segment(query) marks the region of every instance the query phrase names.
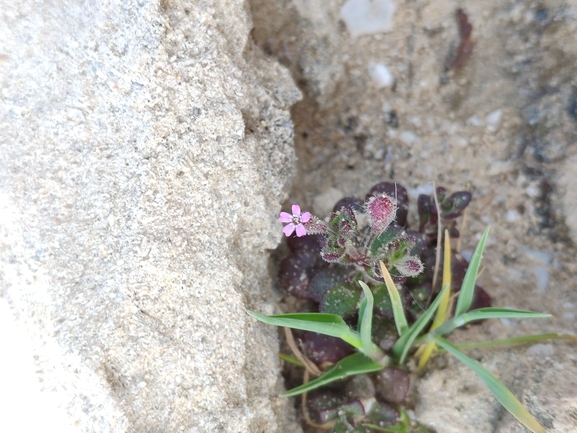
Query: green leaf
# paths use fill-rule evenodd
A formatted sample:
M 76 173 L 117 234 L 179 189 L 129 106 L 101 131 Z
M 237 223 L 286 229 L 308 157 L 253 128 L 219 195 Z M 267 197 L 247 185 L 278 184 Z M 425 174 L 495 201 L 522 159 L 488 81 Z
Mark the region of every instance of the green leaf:
M 399 292 L 386 267 L 382 261 L 379 261 L 381 272 L 388 290 L 392 305 L 396 327 L 399 334 L 401 337 L 408 329 L 408 323 L 404 311 Z
M 368 300 L 365 296 L 360 302 L 359 305 L 358 314 L 357 327 L 360 331 L 362 322 L 364 316 L 364 312 L 366 308 Z
M 372 328 L 373 310 L 374 302 L 372 293 L 368 286 L 363 282 L 359 281 L 364 293 L 365 299 L 367 300 L 365 308 L 364 308 L 359 330 L 363 347 L 363 353 L 368 354 L 372 349 L 373 344 L 371 337 Z
M 454 317 L 428 334 L 430 337 L 447 334 L 453 330 L 470 322 L 480 320 L 502 318 L 515 318 L 519 319 L 532 318 L 546 318 L 551 316 L 550 314 L 533 312 L 531 311 L 519 310 L 500 308 L 482 308 L 462 314 L 458 317 Z
M 360 298 L 360 292 L 357 287 L 354 287 L 346 282 L 342 284 L 338 284 L 327 291 L 321 300 L 319 307 L 320 311 L 324 313 L 336 314 L 344 319 L 352 315 L 357 309 L 357 305 Z
M 516 418 L 531 431 L 535 433 L 546 433 L 546 431 L 528 411 L 516 397 L 493 375 L 476 361 L 470 358 L 461 352 L 454 346 L 446 340 L 440 337 L 435 337 L 434 340 L 439 346 L 449 352 L 475 372 L 488 387 L 498 401 Z
M 297 313 L 267 316 L 256 312 L 248 311 L 249 315 L 267 324 L 314 332 L 340 338 L 351 345 L 356 348 L 362 348 L 362 343 L 359 334 L 351 330 L 341 317 L 335 314 L 319 313 Z
M 371 254 L 374 257 L 379 257 L 379 250 L 387 245 L 394 240 L 400 237 L 404 230 L 403 228 L 396 226 L 391 225 L 384 231 L 377 236 L 372 242 L 370 246 Z
M 392 353 L 399 357 L 400 364 L 403 364 L 414 341 L 430 320 L 437 309 L 447 290 L 450 290 L 450 285 L 446 285 L 441 291 L 425 313 L 424 312 L 405 334 L 401 335 L 399 339 L 395 343 L 392 348 Z
M 374 361 L 361 353 L 356 353 L 342 359 L 329 370 L 321 376 L 307 383 L 286 392 L 283 396 L 289 397 L 301 394 L 338 380 L 355 375 L 380 371 L 384 367 L 379 363 Z
M 483 234 L 475 250 L 467 270 L 461 287 L 454 315 L 459 316 L 467 311 L 471 306 L 473 299 L 475 285 L 483 253 L 490 229 L 490 227 L 488 227 Z

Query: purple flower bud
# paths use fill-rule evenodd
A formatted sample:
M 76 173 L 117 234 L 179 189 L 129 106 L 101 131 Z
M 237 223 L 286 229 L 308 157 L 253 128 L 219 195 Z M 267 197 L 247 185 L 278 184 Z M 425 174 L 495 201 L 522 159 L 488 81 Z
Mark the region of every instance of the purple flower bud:
M 366 202 L 365 206 L 369 219 L 369 223 L 372 230 L 377 233 L 381 233 L 383 231 L 395 220 L 396 212 L 396 204 L 394 199 L 385 194 L 370 197 Z
M 398 261 L 394 265 L 400 273 L 404 276 L 411 277 L 415 277 L 419 275 L 423 271 L 424 267 L 420 259 L 415 256 L 406 256 Z

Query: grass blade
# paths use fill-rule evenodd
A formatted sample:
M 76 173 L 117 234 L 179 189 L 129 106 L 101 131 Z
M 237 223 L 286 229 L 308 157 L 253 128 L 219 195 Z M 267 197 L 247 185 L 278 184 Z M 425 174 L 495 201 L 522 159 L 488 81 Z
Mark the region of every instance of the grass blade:
M 471 306 L 473 298 L 475 285 L 476 280 L 486 242 L 490 231 L 490 227 L 488 227 L 483 234 L 476 248 L 468 267 L 461 287 L 455 311 L 455 316 L 458 316 L 466 312 Z
M 467 350 L 481 348 L 489 348 L 524 344 L 549 340 L 572 340 L 577 341 L 577 335 L 553 333 L 546 333 L 544 334 L 539 334 L 516 337 L 480 342 L 465 343 L 455 344 L 454 346 L 461 350 Z
M 444 253 L 443 274 L 442 287 L 451 286 L 452 279 L 451 260 L 451 251 L 449 234 L 447 230 L 445 230 L 444 243 Z M 439 327 L 446 321 L 449 308 L 451 290 L 447 290 L 440 302 L 439 307 L 436 313 L 434 321 L 430 329 L 431 331 Z M 435 342 L 429 342 L 421 354 L 418 365 L 418 373 L 423 370 L 436 347 Z
M 406 333 L 408 329 L 408 323 L 404 311 L 399 292 L 386 267 L 382 261 L 379 261 L 381 272 L 390 297 L 397 331 L 400 336 Z
M 463 326 L 468 323 L 474 321 L 489 319 L 508 318 L 512 319 L 541 318 L 546 318 L 551 316 L 550 314 L 533 312 L 531 311 L 519 310 L 500 308 L 482 308 L 476 310 L 470 311 L 457 317 L 454 317 L 438 328 L 429 333 L 430 337 L 446 334 L 459 327 Z
M 297 358 L 291 355 L 280 353 L 279 354 L 279 358 L 284 361 L 300 367 L 304 367 L 304 364 Z
M 440 337 L 435 337 L 434 340 L 439 346 L 449 352 L 475 372 L 488 387 L 498 401 L 516 418 L 531 431 L 535 433 L 546 433 L 546 431 L 538 422 L 527 410 L 517 398 L 493 375 L 476 361 L 463 354 L 454 346 L 446 340 Z
M 309 382 L 286 392 L 283 396 L 289 397 L 301 394 L 310 391 L 319 387 L 338 380 L 355 375 L 380 371 L 384 367 L 379 363 L 374 361 L 361 353 L 355 353 L 341 360 L 323 375 Z
M 371 339 L 373 311 L 374 301 L 372 293 L 367 285 L 363 282 L 359 281 L 364 293 L 365 298 L 367 301 L 365 306 L 363 309 L 363 313 L 360 325 L 359 331 L 363 347 L 363 351 L 366 353 L 371 349 L 373 344 Z
M 426 312 L 421 315 L 418 319 L 405 334 L 401 335 L 399 339 L 395 343 L 392 348 L 392 353 L 399 357 L 399 362 L 403 364 L 414 341 L 422 330 L 423 330 L 432 317 L 446 292 L 450 290 L 450 286 L 445 286 L 437 297 L 429 307 Z
M 359 349 L 362 348 L 362 342 L 358 333 L 350 329 L 340 316 L 334 314 L 320 313 L 297 313 L 267 316 L 256 312 L 248 311 L 249 315 L 264 323 L 273 325 L 314 332 L 339 338 Z

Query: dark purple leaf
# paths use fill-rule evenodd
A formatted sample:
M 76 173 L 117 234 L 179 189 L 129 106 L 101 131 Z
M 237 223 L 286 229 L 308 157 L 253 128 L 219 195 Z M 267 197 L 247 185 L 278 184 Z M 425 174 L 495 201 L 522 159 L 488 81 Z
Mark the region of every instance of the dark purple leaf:
M 380 427 L 385 427 L 393 425 L 397 423 L 399 419 L 400 415 L 398 411 L 392 406 L 386 403 L 376 401 L 371 407 L 371 409 L 366 419 L 370 420 L 370 423 L 376 425 Z
M 471 192 L 466 191 L 459 191 L 452 194 L 447 198 L 442 200 L 439 197 L 439 200 L 442 217 L 444 220 L 454 219 L 460 216 L 465 208 L 468 206 L 472 198 Z
M 323 263 L 319 258 L 318 253 L 307 249 L 303 249 L 287 257 L 280 262 L 278 276 L 280 288 L 285 291 L 296 297 L 304 299 L 308 299 L 307 290 L 310 280 L 313 275 L 313 270 L 319 263 Z
M 354 211 L 364 213 L 364 208 L 362 202 L 358 198 L 352 197 L 344 197 L 335 204 L 333 208 L 333 212 L 339 211 L 344 207 L 351 207 Z
M 308 358 L 320 367 L 336 363 L 354 352 L 354 348 L 350 345 L 339 338 L 329 336 L 308 331 L 304 331 L 303 334 L 303 342 L 306 354 Z
M 336 419 L 337 417 L 352 418 L 362 416 L 365 414 L 363 405 L 359 400 L 355 400 L 341 405 L 334 408 L 320 410 L 318 413 L 319 417 L 319 421 L 321 424 Z
M 433 226 L 437 224 L 437 213 L 433 197 L 426 195 L 420 194 L 417 201 L 419 218 L 419 231 L 423 233 L 423 231 L 427 225 Z
M 491 307 L 492 301 L 491 296 L 480 286 L 476 285 L 470 310 L 473 310 L 481 308 L 486 308 Z
M 345 386 L 345 394 L 348 400 L 359 399 L 366 399 L 374 397 L 376 392 L 375 386 L 372 380 L 369 375 L 363 374 L 354 376 L 349 380 L 347 382 Z
M 376 384 L 377 393 L 380 397 L 389 402 L 395 404 L 400 404 L 404 401 L 408 394 L 410 385 L 410 381 L 409 374 L 405 370 L 389 367 L 378 373 L 375 380 Z
M 385 352 L 389 351 L 397 340 L 398 339 L 398 335 L 395 324 L 393 319 L 376 314 L 373 318 L 372 327 L 372 341 L 376 344 Z
M 310 235 L 299 237 L 294 234 L 287 238 L 287 243 L 290 249 L 295 252 L 303 250 L 308 250 L 317 252 L 317 255 L 320 250 L 320 244 L 322 239 L 322 235 Z
M 337 285 L 344 283 L 353 271 L 353 268 L 336 265 L 330 265 L 315 271 L 312 275 L 305 294 L 306 298 L 320 303 L 327 291 Z

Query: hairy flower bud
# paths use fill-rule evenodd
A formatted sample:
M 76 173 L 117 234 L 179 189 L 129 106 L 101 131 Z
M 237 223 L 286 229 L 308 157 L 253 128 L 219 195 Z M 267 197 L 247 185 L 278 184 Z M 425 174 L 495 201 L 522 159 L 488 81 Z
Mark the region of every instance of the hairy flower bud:
M 380 233 L 386 229 L 395 219 L 397 207 L 394 199 L 386 194 L 383 194 L 375 196 L 368 199 L 365 205 L 371 229 L 376 233 Z

